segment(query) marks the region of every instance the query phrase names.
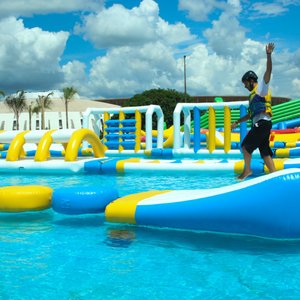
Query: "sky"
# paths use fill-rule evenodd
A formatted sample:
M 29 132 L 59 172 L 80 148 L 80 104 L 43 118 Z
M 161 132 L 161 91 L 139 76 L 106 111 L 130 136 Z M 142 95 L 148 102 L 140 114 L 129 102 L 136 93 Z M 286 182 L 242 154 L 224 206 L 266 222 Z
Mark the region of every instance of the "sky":
M 38 0 L 0 0 L 0 90 L 5 91 L 6 95 L 21 90 L 37 93 L 54 90 L 61 91 L 64 87 L 73 86 L 81 97 L 97 99 L 127 98 L 152 88 L 174 89 L 183 93 L 185 82 L 187 93 L 192 96 L 213 96 L 248 95 L 241 81 L 242 75 L 249 70 L 255 71 L 261 80 L 266 67 L 265 44 L 273 41 L 276 47 L 273 56 L 273 68 L 272 79 L 270 84 L 273 96 L 300 99 L 300 0 L 252 1 L 248 0 L 63 0 L 42 1 Z M 184 78 L 184 60 L 186 68 L 186 82 Z

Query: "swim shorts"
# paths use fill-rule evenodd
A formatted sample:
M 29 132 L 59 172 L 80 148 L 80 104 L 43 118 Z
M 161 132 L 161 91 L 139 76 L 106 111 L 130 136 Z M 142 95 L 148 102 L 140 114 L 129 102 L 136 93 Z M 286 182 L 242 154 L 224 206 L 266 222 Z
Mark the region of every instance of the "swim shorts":
M 272 122 L 267 120 L 259 120 L 259 121 L 255 123 L 244 139 L 242 143 L 242 147 L 245 147 L 248 153 L 252 154 L 254 150 L 258 148 L 260 152 L 260 154 L 262 158 L 266 156 L 273 156 L 273 153 L 269 145 L 269 138 L 272 126 Z

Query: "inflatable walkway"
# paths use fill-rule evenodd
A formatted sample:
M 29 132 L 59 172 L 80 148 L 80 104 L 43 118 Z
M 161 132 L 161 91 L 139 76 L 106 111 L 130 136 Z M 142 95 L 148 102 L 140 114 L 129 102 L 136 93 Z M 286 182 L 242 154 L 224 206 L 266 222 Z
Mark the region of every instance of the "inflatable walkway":
M 212 189 L 196 190 L 150 191 L 131 195 L 115 200 L 106 207 L 105 215 L 108 222 L 116 222 L 155 226 L 197 230 L 237 234 L 243 234 L 275 238 L 300 238 L 300 203 L 298 195 L 300 190 L 300 169 L 289 169 L 262 176 L 229 186 Z

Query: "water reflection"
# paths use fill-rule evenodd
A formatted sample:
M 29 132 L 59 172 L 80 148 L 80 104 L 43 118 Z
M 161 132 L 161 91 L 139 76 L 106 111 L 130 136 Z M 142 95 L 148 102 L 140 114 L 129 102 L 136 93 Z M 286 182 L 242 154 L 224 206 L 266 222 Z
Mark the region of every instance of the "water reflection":
M 8 238 L 13 234 L 29 234 L 51 230 L 52 225 L 51 225 L 53 218 L 53 214 L 51 210 L 46 210 L 48 211 L 38 212 L 14 213 L 0 213 L 0 221 L 1 239 Z
M 227 234 L 207 232 L 191 231 L 172 229 L 126 225 L 124 226 L 116 227 L 107 229 L 107 237 L 104 242 L 109 246 L 116 247 L 129 247 L 134 241 L 138 241 L 139 243 L 148 244 L 150 248 L 159 246 L 165 248 L 181 248 L 188 249 L 193 251 L 216 252 L 225 250 L 242 253 L 247 253 L 264 254 L 268 253 L 287 254 L 298 254 L 300 250 L 300 239 L 288 240 L 270 239 L 252 236 Z
M 53 224 L 61 226 L 69 227 L 73 228 L 90 227 L 97 227 L 102 226 L 104 222 L 104 218 L 103 214 L 99 215 L 93 215 L 95 214 L 87 215 L 79 215 L 71 216 L 67 215 L 57 214 L 57 219 L 53 221 Z
M 132 228 L 118 228 L 108 227 L 106 231 L 107 236 L 104 242 L 107 246 L 114 247 L 128 248 L 134 241 L 136 238 L 135 230 Z

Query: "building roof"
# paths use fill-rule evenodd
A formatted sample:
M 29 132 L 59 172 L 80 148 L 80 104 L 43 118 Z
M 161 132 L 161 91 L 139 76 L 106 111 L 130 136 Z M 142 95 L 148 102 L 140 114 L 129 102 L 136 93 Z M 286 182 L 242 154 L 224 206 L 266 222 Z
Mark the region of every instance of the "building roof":
M 119 107 L 119 105 L 114 104 L 107 102 L 109 101 L 104 102 L 91 100 L 87 99 L 74 99 L 69 102 L 68 107 L 68 111 L 71 112 L 83 112 L 88 108 L 110 108 Z M 50 99 L 52 100 L 52 104 L 51 109 L 46 109 L 46 111 L 53 112 L 64 112 L 65 110 L 65 104 L 63 100 L 61 99 Z M 12 113 L 12 111 L 5 105 L 4 101 L 0 101 L 0 113 Z M 33 105 L 35 104 L 35 100 L 27 100 L 27 104 L 33 103 Z

